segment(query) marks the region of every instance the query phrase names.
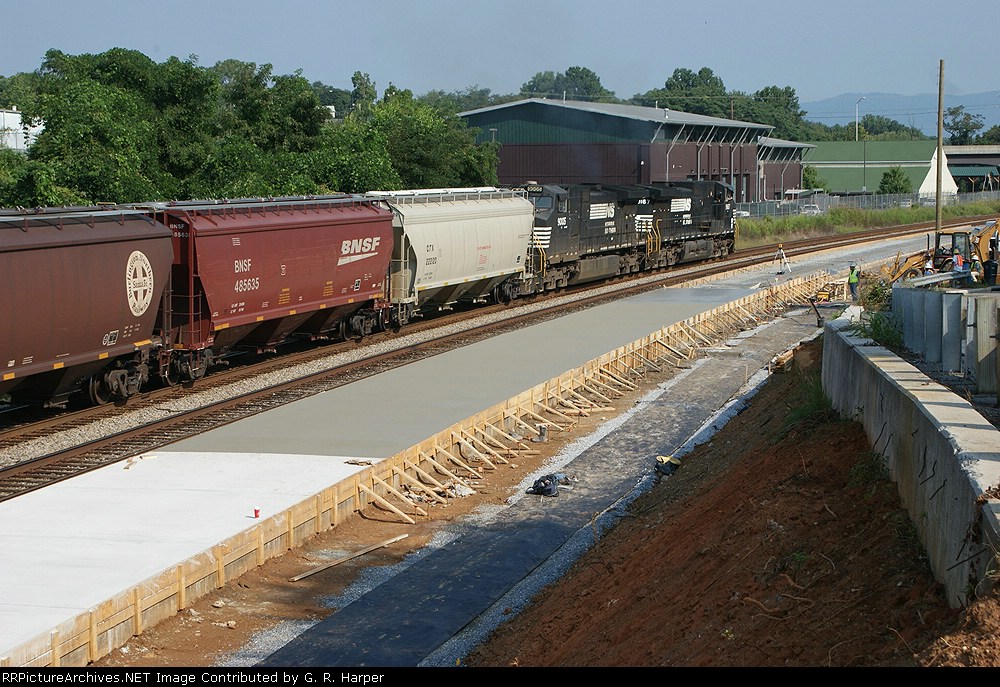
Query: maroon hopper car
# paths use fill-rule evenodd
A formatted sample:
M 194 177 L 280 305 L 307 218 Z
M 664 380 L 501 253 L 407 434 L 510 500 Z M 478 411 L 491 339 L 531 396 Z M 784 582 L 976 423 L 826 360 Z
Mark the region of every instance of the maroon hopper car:
M 116 387 L 121 394 L 144 383 L 151 373 L 149 355 L 158 343 L 150 340 L 170 271 L 172 252 L 169 229 L 139 211 L 82 208 L 0 213 L 0 291 L 5 297 L 0 309 L 0 397 L 9 393 L 23 400 L 50 405 L 64 405 L 71 393 L 86 387 L 97 400 L 106 400 Z
M 391 212 L 365 199 L 345 195 L 319 198 L 172 203 L 151 205 L 153 216 L 172 230 L 174 250 L 171 306 L 165 310 L 161 324 L 172 344 L 170 381 L 196 379 L 228 352 L 240 349 L 267 351 L 295 336 L 342 338 L 354 334 L 367 334 L 382 324 L 390 311 L 386 299 L 386 280 L 393 240 Z

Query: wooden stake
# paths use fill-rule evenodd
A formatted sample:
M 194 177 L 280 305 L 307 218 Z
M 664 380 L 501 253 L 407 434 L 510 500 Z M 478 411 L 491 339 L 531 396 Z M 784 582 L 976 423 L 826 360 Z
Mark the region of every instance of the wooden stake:
M 425 516 L 427 515 L 426 511 L 412 503 L 408 497 L 400 492 L 387 482 L 374 476 L 372 476 L 373 482 L 376 482 L 382 485 L 386 490 L 399 498 L 399 499 L 408 503 L 415 508 L 419 515 Z
M 311 570 L 296 576 L 289 578 L 289 581 L 295 582 L 360 556 L 377 549 L 401 540 L 409 536 L 408 534 L 404 534 L 385 541 L 365 548 L 359 551 L 326 564 L 317 567 Z
M 404 459 L 404 466 L 414 470 L 419 475 L 424 479 L 430 482 L 442 492 L 447 493 L 446 487 L 418 465 L 407 459 Z
M 376 501 L 401 517 L 410 524 L 415 524 L 415 521 L 409 516 L 397 508 L 386 499 L 378 494 L 373 490 L 363 484 L 359 484 L 359 487 Z
M 393 471 L 400 476 L 402 480 L 412 485 L 423 493 L 429 496 L 440 503 L 447 503 L 446 499 L 445 499 L 434 492 L 431 488 L 409 475 L 401 468 L 397 466 L 393 466 Z

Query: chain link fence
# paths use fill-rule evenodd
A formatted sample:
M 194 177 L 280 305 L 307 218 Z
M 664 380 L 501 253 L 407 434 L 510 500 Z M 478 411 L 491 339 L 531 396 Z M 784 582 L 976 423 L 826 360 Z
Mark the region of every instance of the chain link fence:
M 735 216 L 757 218 L 765 216 L 817 215 L 826 213 L 835 208 L 857 208 L 869 210 L 916 207 L 935 207 L 935 194 L 918 193 L 900 194 L 864 194 L 845 196 L 818 193 L 789 200 L 734 204 Z M 942 205 L 950 205 L 1000 200 L 1000 191 L 986 191 L 984 192 L 950 194 L 942 195 Z

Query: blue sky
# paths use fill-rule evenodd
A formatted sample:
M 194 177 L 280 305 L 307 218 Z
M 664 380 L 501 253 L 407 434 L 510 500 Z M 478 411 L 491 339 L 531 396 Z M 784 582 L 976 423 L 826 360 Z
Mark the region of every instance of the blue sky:
M 276 74 L 302 73 L 307 79 L 350 90 L 353 72 L 368 72 L 380 93 L 390 83 L 418 94 L 433 90 L 458 91 L 474 85 L 499 94 L 512 93 L 539 71 L 562 72 L 575 65 L 592 69 L 607 88 L 623 99 L 662 85 L 675 68 L 711 68 L 729 90 L 752 92 L 769 85 L 794 87 L 801 103 L 849 93 L 937 94 L 940 61 L 944 60 L 945 94 L 955 95 L 999 90 L 1000 3 L 949 4 L 934 0 L 845 0 L 820 3 L 781 0 L 694 2 L 659 0 L 494 0 L 239 0 L 36 0 L 30 3 L 1 0 L 0 75 L 36 70 L 49 48 L 72 54 L 101 53 L 115 46 L 139 50 L 157 62 L 196 55 L 204 67 L 227 58 L 272 65 Z

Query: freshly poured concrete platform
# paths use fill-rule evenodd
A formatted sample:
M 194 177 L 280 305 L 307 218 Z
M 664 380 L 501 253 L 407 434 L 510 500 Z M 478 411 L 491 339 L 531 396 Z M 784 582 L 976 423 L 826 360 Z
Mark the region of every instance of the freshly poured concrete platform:
M 287 508 L 317 492 L 317 485 L 337 483 L 362 468 L 337 457 L 273 453 L 211 454 L 174 452 L 168 455 L 155 453 L 98 470 L 23 496 L 0 503 L 0 649 L 0 659 L 10 649 L 99 604 L 118 593 L 251 526 L 255 522 L 253 508 L 265 506 L 273 512 Z
M 386 458 L 467 417 L 664 326 L 669 325 L 754 292 L 749 288 L 714 287 L 689 289 L 661 289 L 618 302 L 600 306 L 497 337 L 377 375 L 174 444 L 165 451 L 231 452 L 273 450 L 307 454 L 354 455 L 377 459 Z

